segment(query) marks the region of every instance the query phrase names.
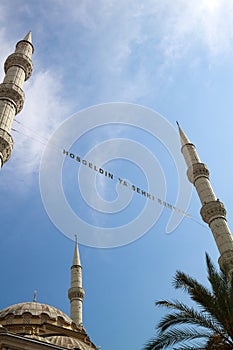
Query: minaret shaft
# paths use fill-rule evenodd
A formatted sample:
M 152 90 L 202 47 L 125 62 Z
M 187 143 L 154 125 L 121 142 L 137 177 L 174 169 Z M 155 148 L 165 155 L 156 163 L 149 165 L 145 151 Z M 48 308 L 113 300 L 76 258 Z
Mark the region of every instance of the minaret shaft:
M 82 268 L 79 255 L 78 246 L 77 241 L 76 243 L 74 255 L 73 262 L 71 269 L 71 287 L 68 292 L 68 296 L 70 300 L 70 316 L 73 321 L 78 325 L 82 325 L 82 307 L 83 299 L 85 294 L 83 289 L 82 286 Z
M 211 185 L 209 178 L 209 171 L 206 165 L 201 162 L 194 145 L 190 143 L 190 141 L 179 126 L 179 130 L 182 147 L 181 149 L 188 168 L 187 173 L 188 179 L 195 187 L 202 204 L 201 213 L 202 218 L 209 226 L 216 242 L 216 244 L 220 253 L 219 263 L 220 267 L 227 266 L 231 273 L 233 273 L 233 238 L 226 220 L 226 211 L 223 204 L 216 197 Z
M 11 129 L 14 117 L 22 110 L 24 102 L 23 84 L 30 76 L 32 72 L 32 64 L 31 57 L 34 51 L 31 41 L 31 33 L 28 33 L 25 38 L 17 43 L 15 52 L 8 57 L 4 66 L 5 72 L 5 76 L 2 84 L 0 84 L 0 167 L 10 158 L 13 146 L 13 140 L 10 134 Z
M 194 186 L 195 186 L 198 192 L 199 197 L 201 201 L 202 205 L 208 202 L 217 200 L 217 199 L 214 193 L 210 182 L 209 179 L 202 177 L 204 178 L 198 178 L 195 182 Z

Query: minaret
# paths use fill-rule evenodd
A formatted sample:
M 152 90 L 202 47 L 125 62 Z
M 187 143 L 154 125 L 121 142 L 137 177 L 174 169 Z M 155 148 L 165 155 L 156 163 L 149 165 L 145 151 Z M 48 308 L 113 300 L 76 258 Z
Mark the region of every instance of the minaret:
M 73 262 L 71 269 L 71 287 L 68 291 L 68 296 L 70 300 L 70 315 L 71 319 L 75 322 L 77 326 L 82 326 L 82 303 L 85 295 L 84 290 L 82 287 L 82 268 L 80 260 L 77 238 L 76 239 L 75 249 L 74 253 Z
M 4 65 L 5 75 L 3 82 L 0 86 L 0 168 L 10 158 L 13 146 L 13 140 L 10 133 L 14 117 L 22 110 L 24 102 L 23 84 L 30 76 L 32 72 L 32 64 L 31 57 L 34 50 L 31 39 L 31 32 L 29 32 L 24 39 L 18 42 L 16 46 L 15 52 L 8 57 Z
M 200 211 L 203 221 L 209 225 L 220 253 L 219 263 L 220 267 L 226 266 L 229 270 L 229 273 L 233 273 L 233 238 L 226 220 L 226 211 L 222 202 L 217 199 L 211 185 L 209 178 L 209 171 L 206 165 L 200 161 L 194 145 L 191 143 L 178 124 L 182 148 L 181 149 L 188 168 L 187 175 L 190 182 L 195 186 L 202 205 L 201 211 Z

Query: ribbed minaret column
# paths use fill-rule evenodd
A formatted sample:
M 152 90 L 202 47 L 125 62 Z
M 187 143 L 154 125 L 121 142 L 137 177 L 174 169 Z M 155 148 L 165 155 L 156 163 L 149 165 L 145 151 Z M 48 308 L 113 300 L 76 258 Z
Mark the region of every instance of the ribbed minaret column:
M 15 53 L 11 54 L 7 59 L 4 66 L 5 73 L 5 77 L 2 84 L 0 84 L 0 168 L 10 158 L 13 146 L 13 140 L 10 134 L 13 120 L 16 114 L 17 114 L 22 110 L 24 102 L 24 93 L 22 89 L 24 83 L 30 76 L 32 72 L 32 64 L 31 57 L 34 50 L 31 39 L 31 32 L 29 32 L 24 39 L 18 42 L 16 46 Z
M 76 242 L 73 261 L 73 263 L 71 269 L 71 287 L 68 292 L 68 296 L 70 300 L 70 315 L 71 319 L 75 322 L 77 326 L 82 325 L 82 303 L 85 295 L 84 290 L 82 287 L 82 267 L 81 265 L 77 240 Z
M 211 185 L 209 178 L 209 171 L 206 165 L 200 161 L 194 145 L 190 142 L 178 124 L 182 147 L 181 149 L 188 168 L 187 173 L 188 179 L 195 187 L 202 204 L 201 213 L 202 218 L 209 226 L 212 232 L 220 253 L 219 264 L 221 268 L 226 265 L 230 273 L 233 273 L 233 238 L 226 220 L 226 211 L 222 202 L 217 199 Z

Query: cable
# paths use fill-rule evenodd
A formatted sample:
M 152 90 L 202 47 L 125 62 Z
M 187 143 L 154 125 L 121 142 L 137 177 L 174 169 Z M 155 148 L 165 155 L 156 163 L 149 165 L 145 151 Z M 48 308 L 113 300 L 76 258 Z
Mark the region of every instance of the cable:
M 14 120 L 14 121 L 20 125 L 24 126 L 23 127 L 31 132 L 32 132 L 38 137 L 42 139 L 45 139 L 43 140 L 48 142 L 50 140 L 41 135 L 36 131 L 29 127 L 24 124 L 16 119 L 15 117 Z
M 20 125 L 21 125 L 26 129 L 27 129 L 31 132 L 32 132 L 37 136 L 35 137 L 34 137 L 30 135 L 26 134 L 21 131 L 17 130 L 13 128 L 11 129 L 14 131 L 20 133 L 25 136 L 35 140 L 44 145 L 45 147 L 48 144 L 49 140 L 49 139 L 43 136 L 42 136 L 35 131 L 33 129 L 26 126 L 22 123 L 15 119 L 13 120 Z M 56 149 L 56 150 L 60 152 L 61 150 L 58 146 L 54 144 L 52 146 L 50 141 L 50 147 L 52 147 Z
M 191 215 L 181 210 L 180 209 L 170 205 L 166 202 L 161 200 L 153 195 L 150 196 L 153 196 L 156 200 L 156 202 L 162 205 L 167 209 L 176 210 L 176 212 L 180 212 L 180 215 L 182 215 L 186 218 L 191 220 L 197 224 L 205 228 L 206 229 L 208 229 L 208 227 L 198 220 L 198 219 Z M 15 119 L 16 122 L 32 132 L 37 135 L 40 139 L 24 133 L 14 128 L 10 129 L 13 131 L 38 142 L 45 146 L 48 146 L 48 139 L 40 135 L 31 128 L 27 127 L 23 124 L 17 120 Z M 55 149 L 59 152 L 63 152 L 64 154 L 64 150 L 62 150 L 57 146 L 50 143 L 49 146 Z M 117 179 L 108 177 L 106 176 L 109 180 L 110 179 L 116 183 L 119 183 Z M 129 183 L 130 187 L 134 185 Z M 43 141 L 39 140 L 41 139 L 45 139 Z M 83 162 L 79 162 L 80 165 Z M 72 159 L 71 157 L 68 158 Z M 122 177 L 119 178 L 123 179 Z

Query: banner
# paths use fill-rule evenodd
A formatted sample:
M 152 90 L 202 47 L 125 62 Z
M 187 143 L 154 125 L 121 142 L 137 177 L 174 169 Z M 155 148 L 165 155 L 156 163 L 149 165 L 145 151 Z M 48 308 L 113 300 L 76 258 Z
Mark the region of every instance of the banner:
M 69 152 L 64 149 L 63 154 L 76 161 L 82 165 L 87 167 L 93 171 L 94 171 L 112 180 L 117 182 L 123 186 L 124 186 L 130 189 L 134 192 L 144 197 L 149 200 L 156 202 L 163 206 L 180 213 L 182 215 L 186 217 L 190 218 L 190 214 L 189 214 L 178 208 L 161 199 L 157 197 L 153 194 L 147 192 L 142 189 L 134 184 L 132 184 L 125 180 L 119 177 L 117 177 L 113 174 L 102 168 L 97 166 L 91 162 L 88 161 L 84 159 L 82 159 L 79 156 Z

